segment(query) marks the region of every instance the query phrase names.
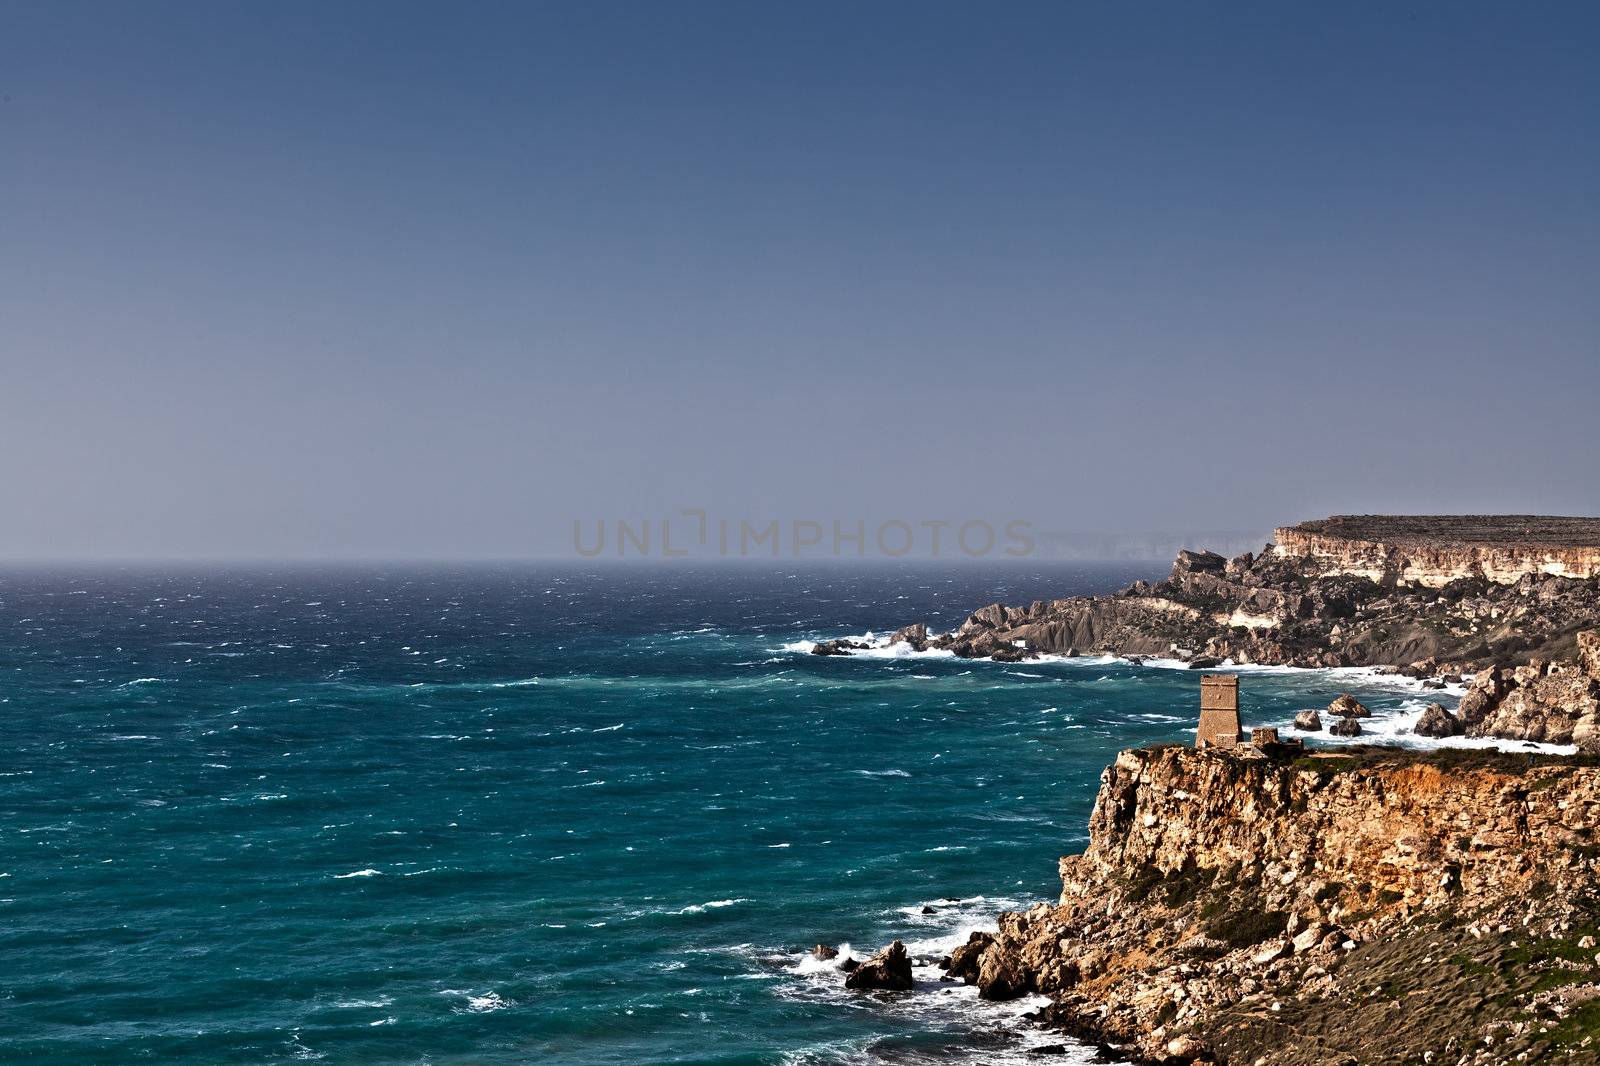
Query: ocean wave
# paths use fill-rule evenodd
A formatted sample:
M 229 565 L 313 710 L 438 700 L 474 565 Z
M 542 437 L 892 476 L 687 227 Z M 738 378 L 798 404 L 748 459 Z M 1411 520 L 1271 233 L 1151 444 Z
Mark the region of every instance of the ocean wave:
M 732 898 L 734 899 L 715 900 L 700 904 L 692 904 L 668 913 L 679 914 L 698 914 L 714 909 L 720 909 L 734 906 L 743 903 L 749 902 L 748 898 Z
M 371 868 L 366 868 L 343 874 L 333 875 L 333 879 L 340 879 L 363 878 L 377 876 L 382 876 L 382 871 Z
M 493 990 L 480 994 L 465 990 L 445 989 L 439 992 L 440 995 L 461 997 L 465 998 L 465 1003 L 453 1009 L 455 1013 L 466 1013 L 471 1014 L 488 1013 L 516 1006 L 515 1001 L 505 999 Z
M 858 953 L 850 942 L 839 942 L 835 959 L 818 959 L 809 952 L 778 953 L 777 964 L 792 983 L 776 988 L 779 998 L 826 1003 L 840 1008 L 869 1009 L 907 1017 L 923 1028 L 949 1033 L 952 1043 L 930 1053 L 929 1063 L 982 1063 L 990 1066 L 1037 1061 L 1037 1049 L 1048 1044 L 1067 1048 L 1052 1060 L 1077 1066 L 1097 1061 L 1095 1049 L 1030 1024 L 1024 1016 L 1050 1001 L 1044 996 L 1028 996 L 1001 1004 L 979 999 L 976 987 L 949 981 L 936 962 L 978 929 L 993 929 L 995 912 L 1021 905 L 1019 901 L 978 896 L 927 901 L 894 910 L 899 922 L 940 928 L 938 936 L 904 942 L 912 959 L 913 992 L 888 998 L 868 997 L 844 988 L 843 962 L 851 958 L 864 959 L 873 952 Z M 870 1049 L 880 1038 L 870 1036 L 852 1044 L 817 1044 L 789 1051 L 781 1061 L 796 1064 L 807 1063 L 879 1061 Z M 760 962 L 774 956 L 760 951 L 747 953 Z M 897 1053 L 895 1062 L 923 1061 Z

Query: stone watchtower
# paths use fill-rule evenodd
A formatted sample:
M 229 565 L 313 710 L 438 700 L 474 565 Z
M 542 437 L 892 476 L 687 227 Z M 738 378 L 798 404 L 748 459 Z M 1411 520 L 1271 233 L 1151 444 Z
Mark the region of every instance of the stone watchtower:
M 1201 695 L 1201 711 L 1195 747 L 1233 749 L 1243 740 L 1239 710 L 1238 675 L 1209 675 L 1202 676 Z

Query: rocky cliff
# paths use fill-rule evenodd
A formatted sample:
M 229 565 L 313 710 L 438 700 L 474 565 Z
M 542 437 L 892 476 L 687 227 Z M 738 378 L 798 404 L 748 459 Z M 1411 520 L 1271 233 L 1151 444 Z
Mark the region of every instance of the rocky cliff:
M 1086 853 L 1063 859 L 1060 903 L 1001 915 L 997 934 L 979 934 L 950 960 L 950 970 L 995 999 L 1037 990 L 1055 999 L 1041 1020 L 1145 1062 L 1213 1062 L 1279 1066 L 1434 1063 L 1595 1062 L 1600 1056 L 1600 770 L 1593 761 L 1362 749 L 1250 759 L 1226 753 L 1171 747 L 1123 752 L 1103 776 Z
M 1541 516 L 1340 516 L 1276 530 L 1273 555 L 1292 562 L 1306 574 L 1354 576 L 1389 585 L 1406 583 L 1440 588 L 1455 580 L 1480 578 L 1499 584 L 1512 584 L 1529 575 L 1552 575 L 1583 580 L 1600 576 L 1600 519 Z
M 1587 631 L 1575 634 L 1573 657 L 1550 660 L 1535 658 L 1518 667 L 1491 666 L 1476 674 L 1460 705 L 1459 714 L 1468 734 L 1555 743 L 1574 743 L 1584 750 L 1600 750 L 1600 631 Z

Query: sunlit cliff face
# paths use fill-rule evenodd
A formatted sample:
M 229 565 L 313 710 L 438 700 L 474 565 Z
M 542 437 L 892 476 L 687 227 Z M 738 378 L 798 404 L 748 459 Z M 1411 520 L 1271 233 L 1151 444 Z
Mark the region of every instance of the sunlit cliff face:
M 1388 540 L 1291 527 L 1275 530 L 1274 554 L 1280 558 L 1301 560 L 1323 573 L 1363 577 L 1382 583 L 1415 583 L 1438 588 L 1456 579 L 1480 576 L 1499 584 L 1511 584 L 1528 574 L 1547 574 L 1583 580 L 1600 575 L 1600 545 L 1550 543 L 1542 538 L 1521 543 L 1509 540 L 1493 543 L 1476 543 L 1442 538 L 1438 544 L 1415 538 Z

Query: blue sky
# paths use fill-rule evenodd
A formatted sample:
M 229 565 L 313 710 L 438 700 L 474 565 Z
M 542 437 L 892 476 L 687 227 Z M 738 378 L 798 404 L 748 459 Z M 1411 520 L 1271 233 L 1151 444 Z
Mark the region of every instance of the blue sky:
M 696 506 L 739 519 L 1027 519 L 1039 530 L 1253 529 L 1338 511 L 1600 511 L 1595 405 L 1600 393 L 1600 64 L 1600 10 L 1591 5 L 1366 4 L 0 4 L 0 492 L 0 558 L 488 557 L 570 555 L 572 519 L 639 518 Z

